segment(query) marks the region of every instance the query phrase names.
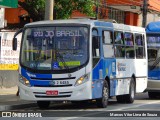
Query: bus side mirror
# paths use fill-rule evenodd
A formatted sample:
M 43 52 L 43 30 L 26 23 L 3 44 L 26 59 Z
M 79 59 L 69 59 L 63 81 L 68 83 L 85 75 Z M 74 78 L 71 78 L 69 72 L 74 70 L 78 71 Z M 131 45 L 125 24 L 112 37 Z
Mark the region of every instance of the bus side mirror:
M 19 34 L 24 31 L 23 30 L 23 29 L 19 29 L 15 34 L 13 39 L 12 46 L 12 50 L 17 50 L 17 38 L 16 38 L 18 34 Z
M 13 38 L 12 49 L 16 51 L 17 49 L 17 38 Z

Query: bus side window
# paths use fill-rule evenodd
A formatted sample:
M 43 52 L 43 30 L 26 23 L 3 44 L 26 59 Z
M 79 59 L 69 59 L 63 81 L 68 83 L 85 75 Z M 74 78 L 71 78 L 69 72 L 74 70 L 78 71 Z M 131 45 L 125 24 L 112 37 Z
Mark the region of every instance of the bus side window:
M 144 41 L 142 35 L 143 34 L 135 34 L 135 39 L 136 47 L 135 45 L 136 51 L 136 58 L 142 59 L 145 55 L 144 52 Z
M 113 44 L 112 34 L 111 31 L 103 31 L 103 36 L 102 34 L 103 38 L 103 43 L 106 44 Z
M 105 29 L 102 33 L 103 46 L 104 56 L 104 57 L 109 58 L 107 57 L 111 58 L 114 57 L 114 53 L 113 40 L 113 35 L 112 31 L 106 30 Z
M 100 56 L 100 52 L 99 45 L 100 47 L 99 42 L 100 44 L 99 37 L 97 36 L 93 36 L 92 38 L 92 42 L 93 56 L 95 57 L 99 57 Z
M 114 32 L 114 36 L 115 50 L 115 57 L 120 58 L 124 58 L 125 56 L 125 48 L 124 41 L 123 32 L 121 31 L 116 31 Z
M 126 54 L 126 58 L 131 58 L 129 59 L 134 58 L 135 58 L 134 42 L 133 35 L 133 34 L 128 32 L 125 32 L 124 34 L 125 44 L 126 48 L 125 46 Z
M 95 28 L 93 28 L 92 33 L 92 53 L 93 55 L 91 56 L 96 57 L 100 57 L 100 40 L 98 34 L 98 30 Z
M 146 58 L 146 54 L 145 43 L 145 36 L 143 34 L 142 36 L 143 48 L 143 57 Z

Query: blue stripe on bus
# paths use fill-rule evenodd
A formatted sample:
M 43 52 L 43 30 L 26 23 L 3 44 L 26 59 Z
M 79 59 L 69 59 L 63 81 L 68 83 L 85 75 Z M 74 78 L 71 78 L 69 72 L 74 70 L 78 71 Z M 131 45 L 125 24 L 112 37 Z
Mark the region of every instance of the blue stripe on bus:
M 156 80 L 160 80 L 160 69 L 155 69 L 153 70 L 148 70 L 148 78 L 151 79 Z
M 115 76 L 116 74 L 116 60 L 114 59 L 101 59 L 98 64 L 97 64 L 93 70 L 92 81 L 93 79 L 92 97 L 93 99 L 102 97 L 102 93 L 103 81 L 106 77 L 107 75 L 110 79 L 111 76 Z M 110 80 L 110 95 L 113 96 L 114 96 L 116 91 L 117 85 L 117 80 Z M 103 79 L 99 79 L 99 70 L 101 69 L 103 73 Z
M 28 71 L 22 68 L 21 67 L 21 72 L 22 76 L 23 76 L 28 80 L 30 81 L 31 86 L 40 85 L 44 86 L 42 85 L 46 86 L 44 85 L 49 85 L 49 80 L 45 80 L 46 79 L 44 78 L 51 79 L 52 79 L 52 74 L 40 74 L 28 72 Z M 36 78 L 36 80 L 32 80 L 31 78 Z M 44 79 L 44 80 L 38 80 L 38 78 Z

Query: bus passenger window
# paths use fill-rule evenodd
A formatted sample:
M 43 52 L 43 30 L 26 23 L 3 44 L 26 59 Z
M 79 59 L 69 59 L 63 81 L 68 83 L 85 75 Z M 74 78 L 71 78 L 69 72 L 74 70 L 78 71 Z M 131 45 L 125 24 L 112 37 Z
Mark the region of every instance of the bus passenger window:
M 135 34 L 135 38 L 136 48 L 135 46 L 136 50 L 136 58 L 139 58 L 140 59 L 144 57 L 145 56 L 144 51 L 144 46 L 143 41 L 142 37 L 143 39 L 142 34 Z
M 103 46 L 104 56 L 106 58 L 110 58 L 114 57 L 114 52 L 113 39 L 113 35 L 112 31 L 106 30 L 105 29 L 102 33 Z
M 100 46 L 99 43 L 99 37 L 97 36 L 93 36 L 92 38 L 92 42 L 93 56 L 95 57 L 99 57 L 100 56 L 100 52 L 99 49 L 100 51 L 99 46 Z
M 115 31 L 114 34 L 115 50 L 115 57 L 120 58 L 124 58 L 125 56 L 125 48 L 123 36 L 123 32 L 119 31 Z
M 112 35 L 113 34 L 109 31 L 103 31 L 103 43 L 106 44 L 113 44 Z
M 135 58 L 135 54 L 134 45 L 133 34 L 131 33 L 125 32 L 124 34 L 125 44 L 126 48 L 125 46 L 126 54 L 126 58 L 132 59 L 130 58 Z

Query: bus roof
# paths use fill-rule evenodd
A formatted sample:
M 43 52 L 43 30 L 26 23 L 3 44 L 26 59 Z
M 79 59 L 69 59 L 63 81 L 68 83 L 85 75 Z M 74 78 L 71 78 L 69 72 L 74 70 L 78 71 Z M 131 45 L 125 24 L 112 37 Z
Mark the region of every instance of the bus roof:
M 157 22 L 150 22 L 146 27 L 146 32 L 150 33 L 153 32 L 160 32 L 160 21 L 155 21 Z
M 117 30 L 124 31 L 128 31 L 129 32 L 130 31 L 135 32 L 139 32 L 144 33 L 145 31 L 146 30 L 142 27 L 134 26 L 122 24 L 113 23 L 114 29 Z
M 107 22 L 95 20 L 85 19 L 68 19 L 66 20 L 53 20 L 41 21 L 29 23 L 25 25 L 25 27 L 29 26 L 42 25 L 46 25 L 61 24 L 84 24 L 89 25 L 102 26 L 113 27 L 113 24 L 111 22 Z
M 72 24 L 70 25 L 74 24 L 78 24 L 91 25 L 94 27 L 100 27 L 118 30 L 123 31 L 127 31 L 142 32 L 142 33 L 145 32 L 145 29 L 141 27 L 133 26 L 122 24 L 115 23 L 103 21 L 102 20 L 98 20 L 84 19 L 68 19 L 66 20 L 53 20 L 41 21 L 29 23 L 24 26 L 27 27 L 32 26 L 43 25 L 41 26 L 46 25 L 60 24 L 64 24 L 62 25 L 67 24 L 65 25 Z

